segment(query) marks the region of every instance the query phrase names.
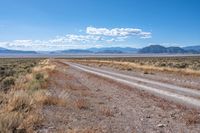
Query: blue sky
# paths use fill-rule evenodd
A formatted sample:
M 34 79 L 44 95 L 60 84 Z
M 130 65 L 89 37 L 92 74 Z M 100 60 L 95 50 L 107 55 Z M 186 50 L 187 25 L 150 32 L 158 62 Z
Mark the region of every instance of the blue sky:
M 134 47 L 138 48 L 152 44 L 160 44 L 166 46 L 177 46 L 200 45 L 200 0 L 0 0 L 0 47 L 25 50 L 54 50 L 76 48 L 103 47 L 119 47 Z

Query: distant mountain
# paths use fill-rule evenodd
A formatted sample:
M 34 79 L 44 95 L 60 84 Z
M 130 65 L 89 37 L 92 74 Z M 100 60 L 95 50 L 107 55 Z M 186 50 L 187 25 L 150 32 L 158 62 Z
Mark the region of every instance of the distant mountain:
M 140 49 L 138 53 L 171 53 L 175 54 L 182 53 L 193 53 L 193 51 L 187 50 L 182 49 L 184 48 L 176 47 L 166 47 L 159 45 L 152 45 L 145 47 L 141 49 Z
M 115 54 L 130 53 L 137 53 L 138 49 L 134 48 L 126 47 L 125 48 L 119 47 L 105 47 L 103 48 L 97 48 L 81 49 L 73 49 L 58 51 L 54 51 L 50 53 L 53 54 L 105 54 L 103 53 L 108 54 Z
M 3 50 L 7 50 L 7 49 L 0 47 L 0 51 Z
M 119 50 L 112 50 L 106 49 L 108 50 L 105 50 L 94 52 L 98 54 L 98 53 L 105 54 L 120 54 L 125 53 Z
M 191 46 L 183 47 L 184 50 L 188 50 L 193 51 L 200 52 L 200 45 L 195 45 L 197 46 Z
M 186 53 L 187 51 L 179 47 L 167 47 L 166 50 L 167 48 L 167 53 Z
M 180 47 L 166 47 L 159 45 L 152 45 L 139 49 L 128 47 L 108 47 L 98 48 L 80 49 L 71 49 L 67 50 L 49 51 L 40 51 L 34 52 L 36 51 L 31 51 L 13 50 L 0 47 L 0 54 L 39 54 L 43 55 L 48 54 L 85 54 L 138 54 L 136 53 L 142 54 L 149 53 L 156 54 L 160 54 L 164 53 L 169 54 L 200 54 L 200 46 L 196 46 Z
M 87 50 L 81 49 L 68 49 L 70 50 L 66 50 L 60 51 L 60 53 L 71 54 L 81 54 L 94 53 L 92 51 L 85 49 Z
M 17 50 L 13 50 L 2 48 L 0 46 L 0 54 L 37 54 L 37 52 L 33 51 L 25 51 Z
M 92 53 L 137 53 L 138 49 L 129 47 L 105 47 L 103 48 L 91 48 L 87 50 L 94 52 Z
M 145 47 L 139 50 L 138 53 L 167 53 L 167 48 L 163 47 L 165 46 L 157 45 L 151 45 L 146 47 Z

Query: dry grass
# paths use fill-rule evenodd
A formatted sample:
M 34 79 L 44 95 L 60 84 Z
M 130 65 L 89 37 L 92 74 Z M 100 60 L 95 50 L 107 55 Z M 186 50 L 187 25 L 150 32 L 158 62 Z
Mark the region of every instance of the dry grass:
M 107 117 L 111 117 L 115 115 L 113 114 L 112 110 L 108 107 L 101 107 L 100 111 L 101 113 L 102 114 Z
M 193 69 L 189 68 L 180 68 L 164 66 L 163 67 L 152 65 L 154 64 L 146 64 L 135 62 L 137 63 L 132 62 L 120 61 L 113 61 L 116 59 L 110 60 L 95 60 L 89 59 L 91 60 L 71 60 L 73 61 L 86 64 L 87 65 L 88 63 L 97 64 L 100 66 L 108 66 L 116 68 L 122 70 L 126 70 L 130 71 L 136 69 L 141 70 L 145 72 L 158 72 L 156 71 L 165 72 L 170 72 L 182 74 L 187 75 L 199 76 L 200 75 L 200 71 L 198 70 Z
M 191 111 L 185 114 L 184 115 L 183 117 L 186 123 L 186 125 L 188 125 L 199 124 L 200 122 L 200 114 L 198 112 L 194 111 Z
M 40 109 L 37 107 L 39 107 L 36 103 L 34 98 L 26 92 L 21 90 L 22 91 L 16 91 L 11 93 L 6 96 L 10 98 L 7 104 L 5 104 L 5 107 L 1 110 L 0 117 L 0 131 L 7 132 L 16 132 L 25 131 L 23 132 L 33 131 L 34 127 L 37 122 L 38 125 L 41 121 L 41 118 L 43 118 L 36 115 L 38 114 L 34 112 L 38 109 Z M 33 116 L 34 114 L 34 117 L 30 117 Z
M 0 132 L 34 132 L 32 131 L 36 129 L 36 126 L 41 124 L 43 117 L 40 115 L 39 110 L 45 105 L 52 105 L 65 106 L 66 102 L 63 100 L 59 98 L 53 97 L 49 95 L 48 94 L 47 84 L 49 76 L 49 72 L 54 70 L 55 67 L 45 60 L 46 61 L 41 62 L 39 66 L 35 67 L 31 74 L 30 73 L 24 76 L 19 76 L 19 77 L 15 83 L 14 87 L 7 93 L 1 93 L 0 98 L 0 103 L 4 103 L 4 108 L 0 109 Z M 5 99 L 9 99 L 7 100 L 5 102 Z
M 5 100 L 6 102 L 6 97 L 4 93 L 2 92 L 0 92 L 0 107 L 4 102 Z
M 92 127 L 91 128 L 79 129 L 71 129 L 66 132 L 68 133 L 102 133 L 102 130 L 100 128 L 96 128 Z
M 0 132 L 3 133 L 11 133 L 17 131 L 17 129 L 20 125 L 23 119 L 23 115 L 17 112 L 8 112 L 6 113 L 0 114 Z
M 54 105 L 61 106 L 65 107 L 67 104 L 67 102 L 63 99 L 57 97 L 49 96 L 44 96 L 42 101 L 41 99 L 42 106 L 43 105 Z
M 19 129 L 26 129 L 26 132 L 34 132 L 34 128 L 35 129 L 41 125 L 41 124 L 44 120 L 43 116 L 38 112 L 32 112 L 28 115 L 27 116 L 23 121 L 23 123 L 22 121 L 19 127 Z
M 77 107 L 79 109 L 87 109 L 88 108 L 88 104 L 85 99 L 79 99 L 74 102 L 75 107 Z
M 34 67 L 32 71 L 35 72 L 47 71 L 51 71 L 55 70 L 55 68 L 56 66 L 51 64 L 50 66 L 50 60 L 48 59 L 46 60 L 44 60 L 39 63 L 39 64 L 41 64 L 36 67 Z
M 2 58 L 4 59 L 0 59 L 0 91 L 6 91 L 10 90 L 15 83 L 16 79 L 20 78 L 18 77 L 20 76 L 28 74 L 26 73 L 31 73 L 31 68 L 32 68 L 37 65 L 40 60 L 43 60 L 41 59 L 16 59 L 10 59 Z
M 36 112 L 32 112 L 28 114 L 24 114 L 19 112 L 13 111 L 15 112 L 8 112 L 1 114 L 0 115 L 0 132 L 3 133 L 10 133 L 23 131 L 24 132 L 33 132 L 33 131 L 36 127 L 36 126 L 41 124 L 43 120 L 43 116 L 42 118 L 41 115 Z
M 26 112 L 29 112 L 30 111 L 32 107 L 31 107 L 33 103 L 33 99 L 26 93 L 22 91 L 18 91 L 20 92 L 15 92 L 14 95 L 11 95 L 11 98 L 8 103 L 7 108 L 6 110 L 9 111 Z

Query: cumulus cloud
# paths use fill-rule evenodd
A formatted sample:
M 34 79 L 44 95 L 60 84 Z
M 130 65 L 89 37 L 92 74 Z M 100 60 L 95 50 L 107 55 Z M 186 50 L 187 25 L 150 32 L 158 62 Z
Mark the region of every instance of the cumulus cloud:
M 101 35 L 105 36 L 118 37 L 123 36 L 121 37 L 126 36 L 133 36 L 137 35 L 141 37 L 142 38 L 151 38 L 151 33 L 149 32 L 145 32 L 140 29 L 132 28 L 115 28 L 111 29 L 103 28 L 87 27 L 86 29 L 86 33 L 92 35 Z
M 0 42 L 0 47 L 9 48 L 9 49 L 24 50 L 41 50 L 39 51 L 48 50 L 57 50 L 66 49 L 83 48 L 88 48 L 92 46 L 96 46 L 98 44 L 94 44 L 98 41 L 101 41 L 101 37 L 100 36 L 84 35 L 76 35 L 71 34 L 64 36 L 56 37 L 52 39 L 46 40 L 17 40 L 2 42 Z
M 111 29 L 103 28 L 87 27 L 85 31 L 85 33 L 73 34 L 68 34 L 64 36 L 57 36 L 57 37 L 46 40 L 16 40 L 10 41 L 0 42 L 0 47 L 11 48 L 11 49 L 30 50 L 56 50 L 74 48 L 87 48 L 95 46 L 98 46 L 106 44 L 118 44 L 115 42 L 123 42 L 127 41 L 128 38 L 135 37 L 135 36 L 141 38 L 151 38 L 151 32 L 146 32 L 140 29 L 134 28 L 115 28 Z

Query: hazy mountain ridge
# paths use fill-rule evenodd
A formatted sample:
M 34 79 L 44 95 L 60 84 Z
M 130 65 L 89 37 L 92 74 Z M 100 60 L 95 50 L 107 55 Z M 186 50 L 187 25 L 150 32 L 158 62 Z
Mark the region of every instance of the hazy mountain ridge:
M 183 49 L 188 50 L 193 50 L 199 52 L 200 52 L 200 45 L 193 45 L 195 46 L 191 46 L 183 47 Z
M 27 51 L 17 50 L 13 50 L 0 47 L 0 54 L 37 54 L 37 52 L 33 51 Z
M 0 47 L 0 51 L 5 50 L 7 49 Z
M 87 50 L 93 51 L 95 53 L 104 53 L 102 52 L 111 53 L 137 53 L 138 50 L 140 50 L 135 48 L 129 47 L 105 47 L 103 48 L 90 48 Z
M 200 46 L 196 46 L 180 47 L 166 47 L 159 45 L 151 45 L 140 49 L 129 47 L 108 47 L 98 48 L 80 49 L 71 49 L 67 50 L 49 51 L 31 51 L 13 50 L 0 47 L 0 54 L 53 54 L 51 55 L 56 54 L 137 54 L 137 53 L 141 54 L 152 53 L 152 54 L 156 53 L 160 54 L 164 53 L 169 54 L 173 53 L 174 54 L 183 54 L 187 53 L 194 54 L 200 54 Z

